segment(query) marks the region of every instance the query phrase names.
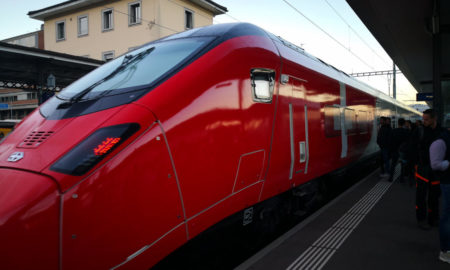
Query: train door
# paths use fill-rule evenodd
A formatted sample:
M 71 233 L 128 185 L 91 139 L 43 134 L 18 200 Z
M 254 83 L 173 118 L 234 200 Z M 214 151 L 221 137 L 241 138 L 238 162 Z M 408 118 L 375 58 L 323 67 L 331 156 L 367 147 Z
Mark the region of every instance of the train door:
M 129 269 L 139 269 L 135 264 L 141 263 L 146 260 L 148 264 L 154 263 L 170 252 L 172 248 L 183 244 L 187 239 L 184 210 L 176 172 L 170 156 L 167 142 L 162 127 L 156 123 L 129 147 L 124 149 L 120 154 L 77 186 L 64 195 L 63 233 L 63 263 L 70 269 L 107 269 L 116 268 L 126 263 Z M 131 259 L 139 255 L 136 259 Z
M 296 185 L 303 183 L 305 178 L 303 176 L 307 173 L 309 158 L 308 123 L 307 119 L 308 113 L 306 99 L 306 85 L 307 81 L 294 77 L 290 77 L 289 80 L 292 87 L 292 92 L 291 101 L 289 105 L 290 123 L 290 136 L 291 156 L 290 177 L 289 179 L 294 181 Z

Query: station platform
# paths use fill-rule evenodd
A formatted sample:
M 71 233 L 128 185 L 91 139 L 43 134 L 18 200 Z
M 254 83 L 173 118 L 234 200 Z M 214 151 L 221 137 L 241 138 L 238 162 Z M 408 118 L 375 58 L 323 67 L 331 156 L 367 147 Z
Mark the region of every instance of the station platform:
M 450 269 L 450 265 L 439 260 L 439 232 L 438 227 L 433 227 L 427 231 L 420 229 L 417 225 L 415 214 L 415 184 L 401 183 L 398 179 L 392 182 L 379 178 L 379 170 L 376 170 L 345 192 L 296 226 L 236 268 L 236 270 L 311 269 L 337 270 L 360 269 L 372 270 L 387 269 L 421 269 Z

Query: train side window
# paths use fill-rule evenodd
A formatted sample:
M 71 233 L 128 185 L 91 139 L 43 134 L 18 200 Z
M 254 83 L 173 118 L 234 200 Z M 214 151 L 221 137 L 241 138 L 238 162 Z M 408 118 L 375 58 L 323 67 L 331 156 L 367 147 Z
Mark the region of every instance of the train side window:
M 357 120 L 357 125 L 359 133 L 364 134 L 364 133 L 368 133 L 369 129 L 369 125 L 368 114 L 366 111 L 358 111 Z
M 275 80 L 275 71 L 268 69 L 257 68 L 251 70 L 251 74 L 252 96 L 254 101 L 264 103 L 271 103 L 272 101 L 273 92 Z
M 357 130 L 356 119 L 356 115 L 354 110 L 352 109 L 345 108 L 344 117 L 345 115 L 345 122 L 346 134 L 355 134 Z
M 325 106 L 324 109 L 324 128 L 326 137 L 333 137 L 340 136 L 341 134 L 340 129 L 341 131 L 341 115 L 339 106 Z

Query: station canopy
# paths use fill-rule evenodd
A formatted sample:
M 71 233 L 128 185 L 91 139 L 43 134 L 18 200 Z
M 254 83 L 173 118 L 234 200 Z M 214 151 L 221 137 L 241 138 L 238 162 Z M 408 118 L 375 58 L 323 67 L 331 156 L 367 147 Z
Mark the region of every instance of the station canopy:
M 346 0 L 351 7 L 412 84 L 420 92 L 433 92 L 433 88 L 436 88 L 436 81 L 433 86 L 433 80 L 444 82 L 450 81 L 450 0 Z M 443 86 L 442 90 L 446 90 L 447 86 Z
M 97 60 L 67 54 L 27 47 L 0 42 L 0 87 L 7 88 L 18 88 L 31 91 L 36 90 L 58 90 L 63 88 L 105 62 Z M 47 87 L 47 80 L 51 73 L 55 79 L 55 87 Z

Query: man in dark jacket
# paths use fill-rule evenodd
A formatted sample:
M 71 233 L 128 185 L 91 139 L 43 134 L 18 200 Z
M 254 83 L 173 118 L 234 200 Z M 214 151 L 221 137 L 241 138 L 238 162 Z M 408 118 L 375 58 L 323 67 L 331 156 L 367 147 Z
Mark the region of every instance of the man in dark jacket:
M 416 159 L 416 171 L 415 175 L 416 179 L 416 216 L 419 227 L 426 230 L 430 229 L 430 225 L 437 225 L 439 217 L 438 206 L 438 198 L 440 190 L 439 186 L 439 182 L 434 175 L 431 168 L 430 163 L 429 151 L 431 143 L 441 134 L 442 130 L 438 124 L 436 114 L 431 108 L 423 112 L 423 128 L 422 130 L 418 128 L 413 136 L 413 147 L 415 147 Z
M 398 122 L 398 127 L 393 130 L 391 135 L 390 142 L 391 163 L 389 181 L 392 182 L 393 180 L 394 173 L 399 157 L 399 148 L 403 143 L 407 143 L 409 138 L 409 131 L 405 126 L 405 119 L 399 117 Z M 406 164 L 402 163 L 401 178 L 399 178 L 403 180 L 404 175 L 405 165 Z
M 382 157 L 382 162 L 384 166 L 384 170 L 385 174 L 381 176 L 386 177 L 390 176 L 389 175 L 390 169 L 389 165 L 390 157 L 390 149 L 391 133 L 392 131 L 390 123 L 390 118 L 384 117 L 384 124 L 382 124 L 377 135 L 377 143 L 379 146 L 381 151 Z

